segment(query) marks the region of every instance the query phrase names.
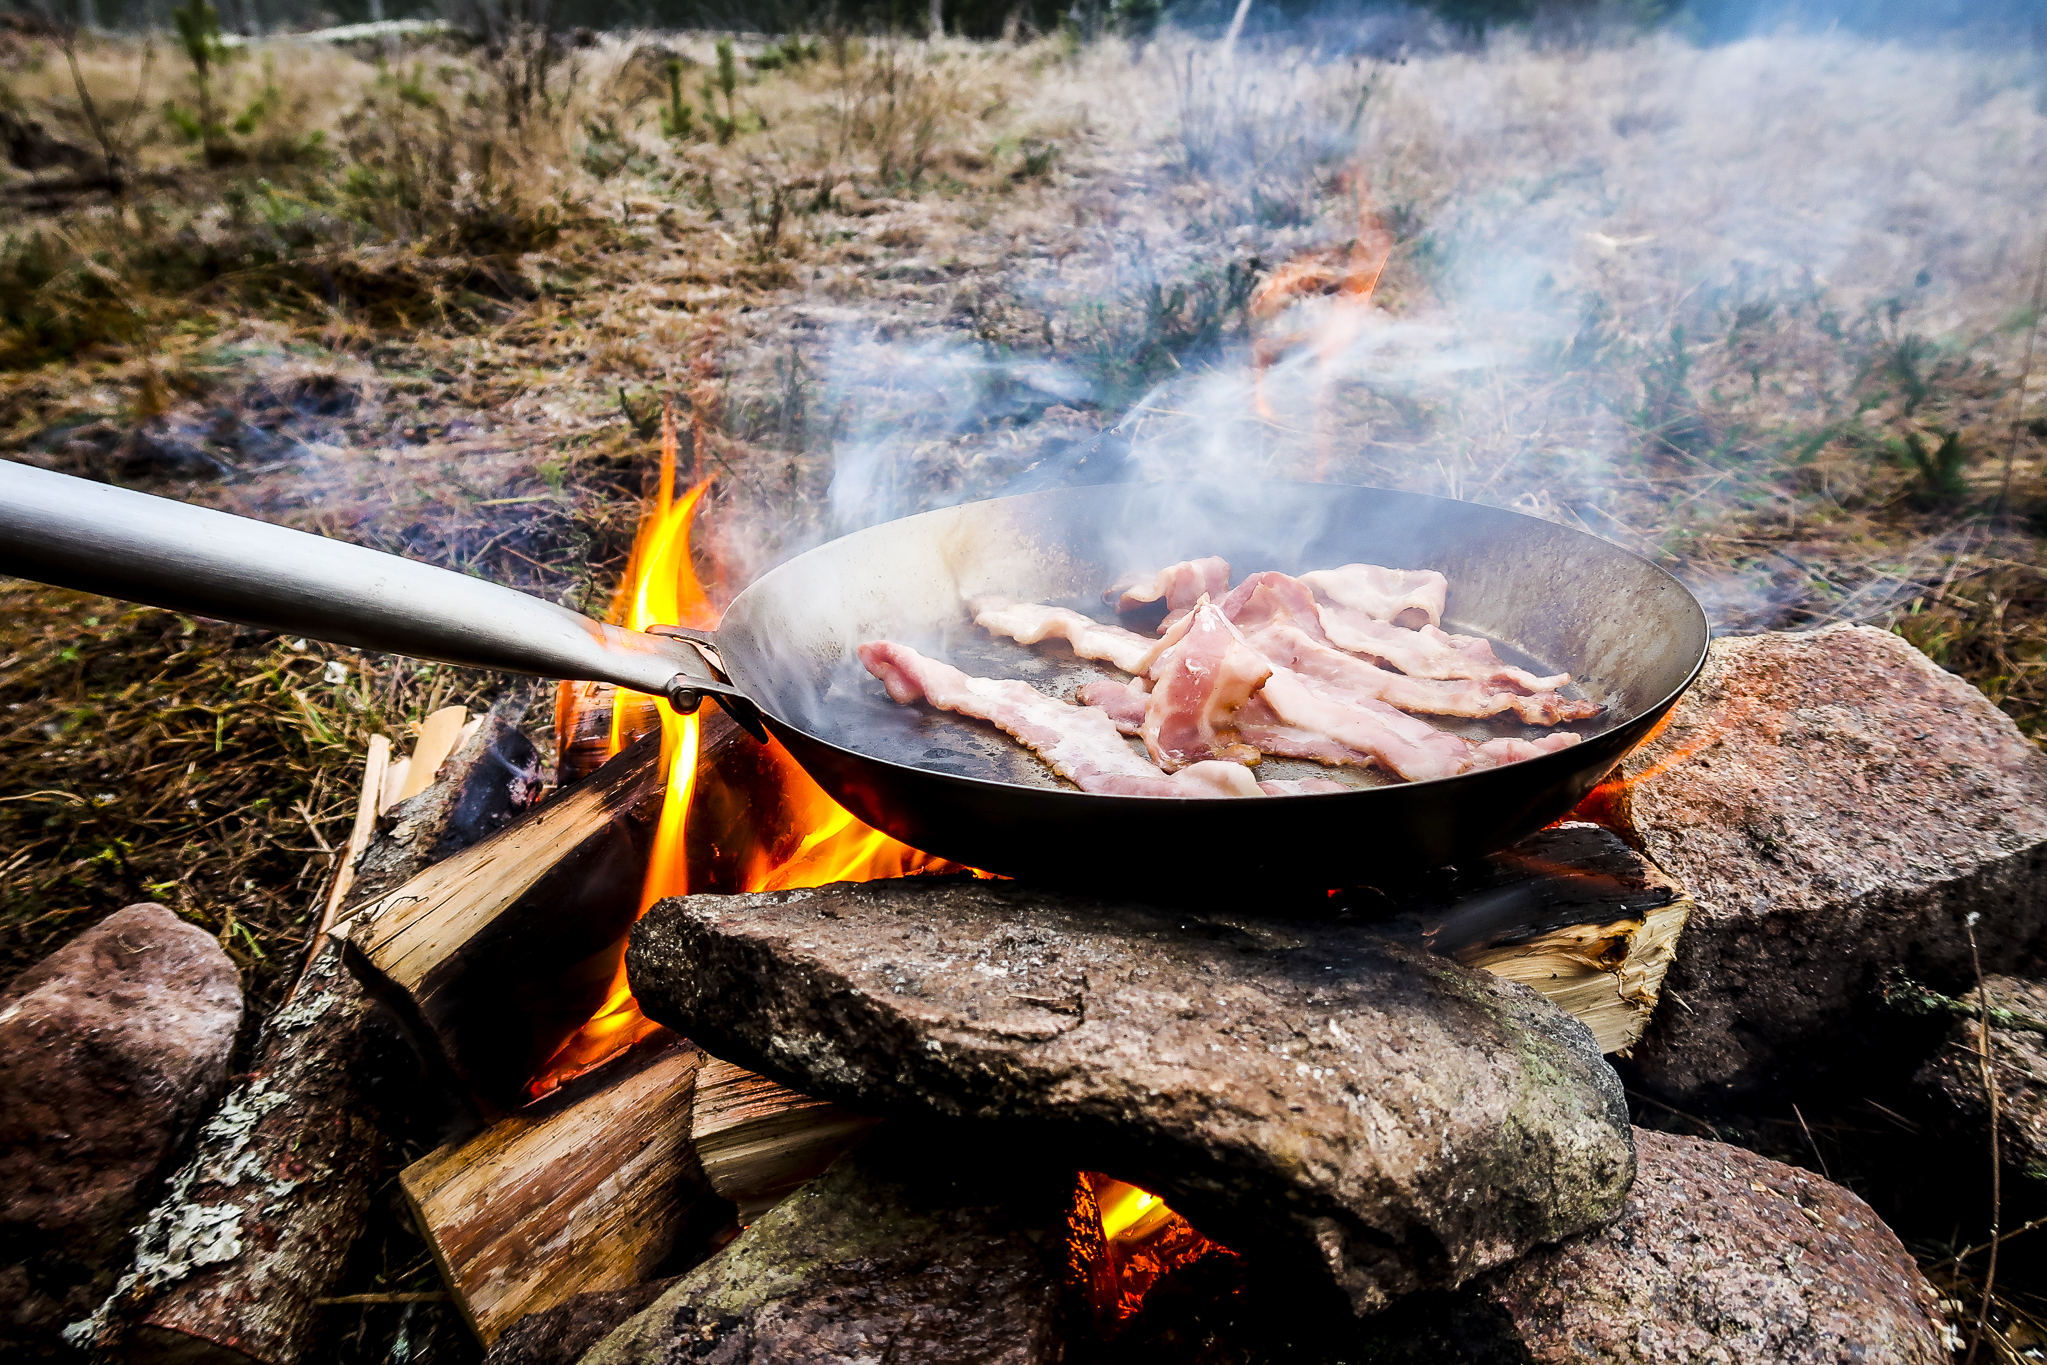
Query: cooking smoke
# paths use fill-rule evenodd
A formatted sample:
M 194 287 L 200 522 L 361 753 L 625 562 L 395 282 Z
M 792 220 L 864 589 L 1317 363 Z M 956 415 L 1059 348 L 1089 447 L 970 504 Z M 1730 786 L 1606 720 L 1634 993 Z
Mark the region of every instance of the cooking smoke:
M 1697 543 L 1729 518 L 1854 507 L 1889 470 L 1867 452 L 1898 412 L 1881 379 L 1901 342 L 1937 359 L 1963 345 L 2014 372 L 2023 340 L 2011 314 L 2040 245 L 2032 192 L 2047 165 L 2039 59 L 2021 49 L 1952 35 L 1903 45 L 1875 33 L 1776 31 L 1701 46 L 1670 30 L 1454 42 L 1438 29 L 1379 21 L 1270 35 L 1231 52 L 1184 35 L 1161 39 L 1136 58 L 1117 41 L 1081 51 L 1076 71 L 1034 92 L 1031 118 L 1138 130 L 1146 151 L 1070 149 L 1052 186 L 1021 189 L 1007 214 L 980 230 L 931 217 L 919 263 L 965 262 L 948 287 L 835 326 L 803 362 L 807 385 L 786 486 L 733 490 L 728 551 L 756 571 L 830 536 L 936 506 L 1072 481 L 1283 478 L 1378 485 L 1506 506 L 1605 536 L 1687 572 L 1723 629 L 1813 623 L 1821 610 L 1867 619 L 1888 609 L 1908 574 L 1814 602 L 1815 579 L 1798 556 L 1694 562 Z M 1356 288 L 1359 260 L 1382 242 L 1384 266 L 1370 291 Z M 1291 262 L 1303 287 L 1259 299 Z

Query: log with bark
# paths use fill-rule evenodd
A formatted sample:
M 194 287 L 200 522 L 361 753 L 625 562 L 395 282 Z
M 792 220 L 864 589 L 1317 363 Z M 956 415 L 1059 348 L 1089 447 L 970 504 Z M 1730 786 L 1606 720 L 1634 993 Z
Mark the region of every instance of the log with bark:
M 339 946 L 324 938 L 314 948 L 293 993 L 265 1025 L 250 1073 L 202 1130 L 191 1158 L 172 1178 L 166 1195 L 138 1232 L 135 1264 L 107 1305 L 70 1333 L 75 1346 L 116 1348 L 130 1360 L 297 1365 L 320 1333 L 319 1302 L 342 1274 L 370 1203 L 384 1143 L 364 1091 L 371 1060 L 370 1000 L 343 966 Z M 427 863 L 440 848 L 530 798 L 535 774 L 531 747 L 516 729 L 527 703 L 522 695 L 502 703 L 440 770 L 439 782 L 422 793 L 357 865 L 356 897 L 374 897 Z

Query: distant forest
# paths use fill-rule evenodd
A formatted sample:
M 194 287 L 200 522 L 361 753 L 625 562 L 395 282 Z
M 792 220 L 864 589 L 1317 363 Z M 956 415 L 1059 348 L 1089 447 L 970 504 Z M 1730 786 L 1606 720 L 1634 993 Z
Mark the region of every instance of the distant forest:
M 1922 36 L 1937 32 L 1974 33 L 2047 47 L 2047 7 L 2038 0 L 1433 0 L 1407 5 L 1378 0 L 1252 0 L 1244 25 L 1248 36 L 1298 32 L 1334 35 L 1373 17 L 1432 15 L 1451 29 L 1473 35 L 1510 25 L 1582 29 L 1587 25 L 1644 28 L 1668 23 L 1703 41 L 1722 41 L 1782 27 L 1845 29 L 1872 35 Z M 929 0 L 323 0 L 215 0 L 224 29 L 255 32 L 368 21 L 373 18 L 446 17 L 459 24 L 480 19 L 544 23 L 560 29 L 690 28 L 763 33 L 892 30 L 922 32 L 928 24 Z M 1236 0 L 940 0 L 947 30 L 962 36 L 990 39 L 1006 32 L 1047 33 L 1069 25 L 1090 37 L 1107 32 L 1147 32 L 1164 21 L 1195 32 L 1223 32 L 1236 10 Z M 0 0 L 0 7 L 108 28 L 168 27 L 173 0 Z

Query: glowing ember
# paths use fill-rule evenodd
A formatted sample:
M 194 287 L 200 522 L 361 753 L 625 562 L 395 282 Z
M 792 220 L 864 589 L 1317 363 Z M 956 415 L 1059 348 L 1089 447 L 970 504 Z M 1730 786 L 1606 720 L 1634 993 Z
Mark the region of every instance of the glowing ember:
M 1097 1328 L 1108 1336 L 1141 1313 L 1146 1295 L 1162 1278 L 1211 1256 L 1234 1257 L 1234 1253 L 1202 1235 L 1155 1194 L 1097 1172 L 1080 1172 L 1068 1216 L 1069 1277 L 1086 1292 Z

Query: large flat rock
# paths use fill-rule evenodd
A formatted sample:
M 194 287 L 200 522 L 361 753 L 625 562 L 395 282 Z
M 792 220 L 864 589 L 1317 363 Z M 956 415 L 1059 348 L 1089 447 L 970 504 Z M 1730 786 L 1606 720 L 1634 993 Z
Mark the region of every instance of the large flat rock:
M 1536 1252 L 1484 1282 L 1475 1297 L 1504 1315 L 1517 1351 L 1496 1352 L 1494 1359 L 1522 1359 L 1534 1365 L 1770 1365 L 1948 1365 L 1951 1359 L 1933 1290 L 1895 1235 L 1858 1196 L 1809 1172 L 1719 1142 L 1637 1130 L 1639 1173 L 1622 1217 L 1609 1226 Z
M 1658 736 L 1631 755 L 1587 807 L 1685 885 L 1696 902 L 1664 986 L 1666 1000 L 1634 1055 L 1647 1085 L 1682 1104 L 1703 1104 L 1840 1078 L 1845 1082 L 1882 1052 L 1877 988 L 1894 966 L 1950 992 L 1971 978 L 1964 919 L 1973 912 L 1986 970 L 2021 971 L 2047 954 L 2047 760 L 1986 697 L 1894 635 L 1860 626 L 1715 640 L 1705 671 Z
M 867 1144 L 770 1211 L 719 1254 L 684 1276 L 583 1358 L 584 1365 L 865 1365 L 897 1361 L 922 1365 L 1054 1365 L 1066 1355 L 1061 1323 L 1065 1199 L 1072 1173 L 1024 1170 L 886 1128 Z
M 870 1114 L 922 1114 L 995 1123 L 1073 1166 L 1101 1170 L 1159 1192 L 1208 1235 L 1310 1285 L 1332 1285 L 1360 1312 L 1420 1287 L 1444 1287 L 1616 1214 L 1634 1167 L 1621 1087 L 1585 1027 L 1525 987 L 1339 925 L 1228 920 L 1050 896 L 1012 882 L 919 878 L 766 894 L 663 901 L 635 928 L 627 964 L 645 1011 L 723 1055 L 801 1090 Z

